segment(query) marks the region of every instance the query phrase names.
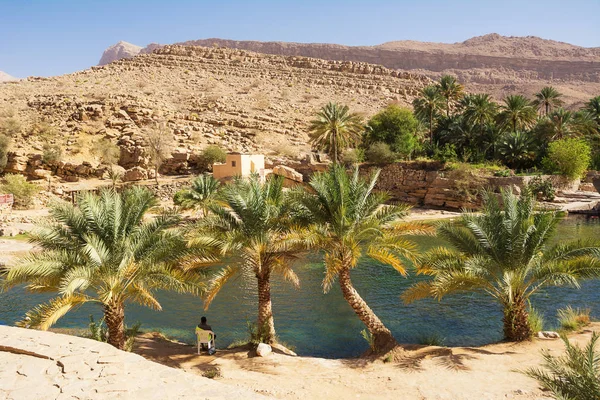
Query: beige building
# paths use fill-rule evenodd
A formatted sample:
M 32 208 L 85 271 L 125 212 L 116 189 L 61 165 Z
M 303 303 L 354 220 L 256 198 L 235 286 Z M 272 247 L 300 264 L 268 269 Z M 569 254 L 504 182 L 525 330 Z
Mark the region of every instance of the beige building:
M 229 153 L 227 154 L 225 163 L 217 163 L 213 164 L 213 176 L 217 179 L 223 179 L 238 176 L 246 177 L 254 173 L 258 173 L 262 180 L 265 176 L 265 164 L 264 155 L 258 154 Z

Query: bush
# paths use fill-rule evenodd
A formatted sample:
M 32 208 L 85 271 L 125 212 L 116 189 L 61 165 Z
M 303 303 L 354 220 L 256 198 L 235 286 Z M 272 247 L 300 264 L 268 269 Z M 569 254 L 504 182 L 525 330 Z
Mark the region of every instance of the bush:
M 9 119 L 6 119 L 0 123 L 0 134 L 10 137 L 14 137 L 15 136 L 21 132 L 22 128 L 21 124 L 16 120 L 12 118 L 7 118 Z
M 457 161 L 458 157 L 457 156 L 456 149 L 455 145 L 451 144 L 446 144 L 442 147 L 434 147 L 432 153 L 432 158 L 439 161 L 446 162 L 450 162 Z
M 425 334 L 419 337 L 418 340 L 419 344 L 429 346 L 444 346 L 445 340 L 445 338 L 436 333 L 433 333 L 429 334 Z
M 119 161 L 120 153 L 120 147 L 108 139 L 101 139 L 101 140 L 94 142 L 91 149 L 91 154 L 99 158 L 100 162 L 104 164 L 115 164 Z
M 8 174 L 4 177 L 2 185 L 0 183 L 0 193 L 4 193 L 13 194 L 14 198 L 14 207 L 24 209 L 31 207 L 34 197 L 41 189 L 35 184 L 28 182 L 24 176 L 15 174 Z
M 42 159 L 44 163 L 55 162 L 59 162 L 62 158 L 63 153 L 62 151 L 62 147 L 58 145 L 52 145 L 48 143 L 43 145 L 43 150 Z
M 215 145 L 211 145 L 206 147 L 203 151 L 201 155 L 201 163 L 204 170 L 212 170 L 212 164 L 217 163 L 221 163 L 225 162 L 227 153 L 219 147 Z
M 591 149 L 588 143 L 581 139 L 570 138 L 555 141 L 549 144 L 547 157 L 543 160 L 542 164 L 547 171 L 551 173 L 557 173 L 570 179 L 576 179 L 581 178 L 589 166 L 591 161 Z
M 588 307 L 587 309 L 573 308 L 570 305 L 565 308 L 557 310 L 557 314 L 561 330 L 569 332 L 570 331 L 576 331 L 590 324 L 591 320 L 590 315 L 591 311 Z
M 3 171 L 7 164 L 8 158 L 8 152 L 10 145 L 10 137 L 6 136 L 7 135 L 0 134 L 0 173 L 3 172 Z
M 536 333 L 544 330 L 544 319 L 541 313 L 529 305 L 528 320 L 530 326 L 533 334 L 537 334 Z
M 550 391 L 555 399 L 576 399 L 585 400 L 600 399 L 600 374 L 598 368 L 598 362 L 600 354 L 595 347 L 599 337 L 598 333 L 594 332 L 590 341 L 584 348 L 572 345 L 566 337 L 561 337 L 566 346 L 565 355 L 559 357 L 553 356 L 546 350 L 542 352 L 544 369 L 538 368 L 528 368 L 523 373 L 532 378 L 536 379 L 543 388 Z
M 416 137 L 416 133 L 419 125 L 418 121 L 410 110 L 402 108 L 396 105 L 391 105 L 372 117 L 367 124 L 368 129 L 365 138 L 365 142 L 368 146 L 375 143 L 380 142 L 387 144 L 393 152 L 405 158 L 410 158 L 417 146 L 418 142 Z
M 365 154 L 364 150 L 360 149 L 347 149 L 344 153 L 342 159 L 343 163 L 348 166 L 351 166 L 355 164 L 363 162 L 365 158 Z
M 555 197 L 556 191 L 551 181 L 547 179 L 545 180 L 540 176 L 536 176 L 528 183 L 527 187 L 536 198 L 538 200 L 549 201 L 553 201 Z
M 389 144 L 378 142 L 373 144 L 366 150 L 365 154 L 366 160 L 373 163 L 382 164 L 386 164 L 393 163 L 396 159 L 396 154 L 391 150 Z

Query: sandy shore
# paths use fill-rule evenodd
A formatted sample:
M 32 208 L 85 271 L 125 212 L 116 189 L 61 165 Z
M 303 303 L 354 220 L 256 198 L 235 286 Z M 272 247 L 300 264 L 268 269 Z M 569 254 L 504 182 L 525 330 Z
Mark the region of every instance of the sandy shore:
M 306 357 L 296 357 L 273 353 L 266 358 L 256 357 L 244 349 L 218 351 L 215 356 L 197 355 L 195 347 L 168 341 L 155 334 L 147 333 L 138 337 L 134 351 L 150 360 L 201 375 L 206 371 L 218 367 L 222 373 L 221 382 L 245 388 L 278 399 L 433 399 L 549 399 L 538 387 L 537 382 L 516 371 L 540 364 L 540 351 L 545 348 L 555 355 L 563 354 L 564 346 L 561 340 L 535 340 L 521 344 L 501 343 L 478 347 L 457 347 L 453 348 L 414 346 L 406 346 L 397 352 L 394 362 L 385 363 L 381 360 L 355 359 L 326 359 Z M 583 331 L 572 335 L 571 340 L 582 345 L 588 341 L 593 330 L 600 331 L 600 323 L 594 323 Z

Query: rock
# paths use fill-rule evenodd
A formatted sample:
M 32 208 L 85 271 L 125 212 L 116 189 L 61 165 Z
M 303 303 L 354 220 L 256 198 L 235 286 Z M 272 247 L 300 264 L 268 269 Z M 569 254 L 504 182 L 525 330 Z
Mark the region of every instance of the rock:
M 265 357 L 271 354 L 272 350 L 271 346 L 267 344 L 263 343 L 259 343 L 257 348 L 256 351 L 257 355 L 261 357 Z
M 125 172 L 122 178 L 122 182 L 127 182 L 143 180 L 148 179 L 148 171 L 147 171 L 141 167 L 137 166 L 130 169 Z
M 560 336 L 557 332 L 553 331 L 541 331 L 537 333 L 537 337 L 541 339 L 558 339 L 561 337 Z
M 46 179 L 52 175 L 52 171 L 43 169 L 35 169 L 31 175 L 30 173 L 31 178 L 34 179 Z
M 98 65 L 105 65 L 117 60 L 131 58 L 135 56 L 140 53 L 142 47 L 134 45 L 127 42 L 121 41 L 116 44 L 106 49 L 103 54 L 100 60 Z
M 4 227 L 0 227 L 0 236 L 12 237 L 16 236 L 21 232 L 16 227 L 8 226 Z
M 302 174 L 290 167 L 282 165 L 278 165 L 273 168 L 273 174 L 280 176 L 282 176 L 293 181 L 298 182 L 303 182 L 303 178 Z

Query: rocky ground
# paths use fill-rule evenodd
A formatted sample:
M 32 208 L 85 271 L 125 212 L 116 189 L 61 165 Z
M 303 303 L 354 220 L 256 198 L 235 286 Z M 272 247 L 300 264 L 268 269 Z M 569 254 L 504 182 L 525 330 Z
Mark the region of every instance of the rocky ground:
M 228 385 L 149 361 L 138 355 L 121 351 L 105 343 L 62 334 L 4 326 L 0 326 L 0 398 L 8 400 L 25 400 L 124 399 L 260 399 L 264 397 L 250 390 Z
M 138 338 L 134 351 L 151 360 L 199 375 L 218 368 L 223 376 L 218 381 L 279 399 L 391 399 L 421 400 L 445 399 L 452 400 L 549 399 L 535 381 L 518 372 L 529 367 L 538 366 L 541 359 L 540 353 L 542 349 L 547 350 L 553 355 L 561 355 L 565 346 L 560 339 L 537 339 L 523 343 L 501 343 L 478 347 L 465 347 L 405 346 L 397 350 L 394 361 L 386 363 L 380 360 L 362 359 L 327 359 L 290 356 L 275 352 L 265 357 L 250 357 L 254 354 L 243 349 L 219 350 L 214 356 L 196 355 L 194 347 L 166 340 L 155 334 L 145 334 Z M 571 340 L 581 345 L 587 343 L 593 331 L 600 331 L 600 323 L 595 323 L 583 332 L 571 335 Z

